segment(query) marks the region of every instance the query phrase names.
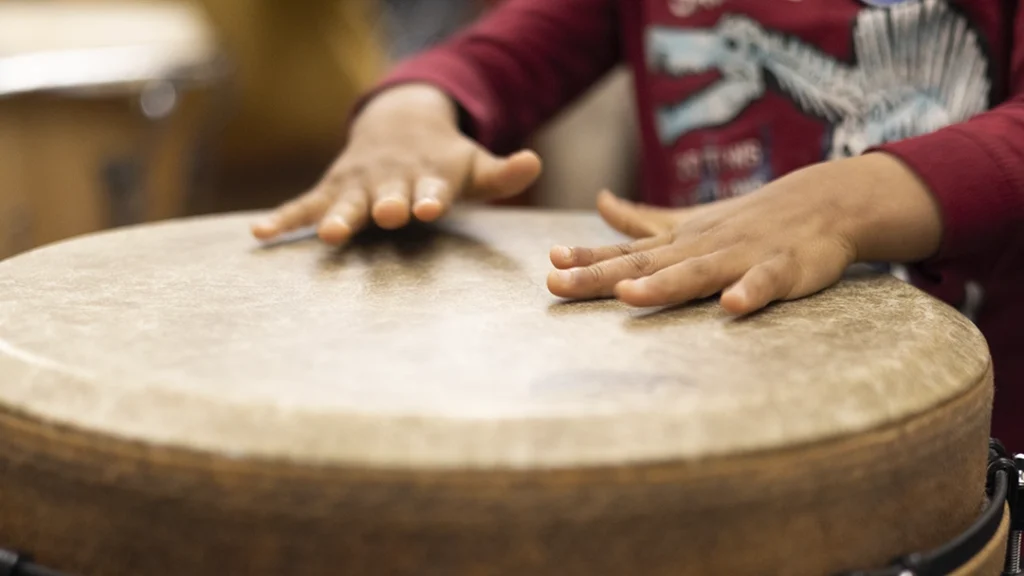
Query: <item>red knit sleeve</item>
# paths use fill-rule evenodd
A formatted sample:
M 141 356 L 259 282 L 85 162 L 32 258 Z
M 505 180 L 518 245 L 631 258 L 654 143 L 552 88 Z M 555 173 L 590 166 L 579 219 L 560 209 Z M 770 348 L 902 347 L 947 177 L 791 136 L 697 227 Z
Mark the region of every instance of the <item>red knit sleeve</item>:
M 594 84 L 622 59 L 617 0 L 506 0 L 480 21 L 441 45 L 399 64 L 375 91 L 400 83 L 423 82 L 435 85 L 450 95 L 467 114 L 473 137 L 491 149 L 505 149 L 517 145 L 542 124 Z
M 987 263 L 1024 262 L 1024 9 L 1016 16 L 1010 72 L 1010 97 L 1005 103 L 966 122 L 954 125 L 930 134 L 885 145 L 878 149 L 898 157 L 926 183 L 940 205 L 944 223 L 943 244 L 934 262 L 964 262 L 984 256 Z

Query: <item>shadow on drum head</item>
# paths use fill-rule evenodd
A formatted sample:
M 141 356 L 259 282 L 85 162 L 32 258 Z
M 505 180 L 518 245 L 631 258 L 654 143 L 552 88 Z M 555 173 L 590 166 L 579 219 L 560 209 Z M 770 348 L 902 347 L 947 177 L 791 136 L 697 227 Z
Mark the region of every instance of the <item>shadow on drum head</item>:
M 375 226 L 371 226 L 355 235 L 350 241 L 336 248 L 324 246 L 326 253 L 320 264 L 323 268 L 330 269 L 351 263 L 353 258 L 364 264 L 399 261 L 404 264 L 428 264 L 438 262 L 443 254 L 453 254 L 503 272 L 516 272 L 521 269 L 514 259 L 471 235 L 463 233 L 449 226 L 429 224 L 413 221 L 399 230 L 385 230 Z M 254 251 L 266 251 L 309 242 L 319 242 L 315 227 L 308 227 L 260 244 Z
M 632 315 L 627 324 L 628 328 L 656 328 L 684 314 L 693 307 L 700 306 L 711 306 L 717 304 L 720 293 L 710 297 L 673 306 L 643 309 Z M 763 308 L 742 316 L 734 316 L 726 312 L 719 306 L 711 308 L 713 314 L 732 324 L 741 325 L 749 321 L 758 321 L 764 325 L 766 315 L 770 318 L 770 313 L 780 306 L 785 306 L 792 302 L 815 298 L 819 293 L 833 289 L 829 287 L 821 292 L 793 300 L 773 302 Z M 844 274 L 842 280 L 846 284 L 857 284 L 875 281 L 881 275 L 878 271 L 866 266 L 855 265 L 849 268 Z
M 519 270 L 519 264 L 512 258 L 477 238 L 459 231 L 450 226 L 429 224 L 414 221 L 397 230 L 385 230 L 374 226 L 362 231 L 346 244 L 330 251 L 323 260 L 322 265 L 328 267 L 346 264 L 353 257 L 368 264 L 384 261 L 388 262 L 396 260 L 404 264 L 430 265 L 440 261 L 444 256 L 454 255 L 499 271 L 514 272 Z
M 276 249 L 280 247 L 298 244 L 311 241 L 318 241 L 317 234 L 315 227 L 307 227 L 292 232 L 286 233 L 274 239 L 260 242 L 253 250 L 253 252 L 258 252 Z
M 627 307 L 614 299 L 609 297 L 598 297 L 596 298 L 573 300 L 565 299 L 561 299 L 551 303 L 547 309 L 547 314 L 554 317 L 569 316 L 592 314 L 600 312 L 619 311 Z
M 697 306 L 712 305 L 717 302 L 716 297 L 708 298 L 665 307 L 635 308 L 621 303 L 611 297 L 598 298 L 579 300 L 559 300 L 549 305 L 547 310 L 548 315 L 557 317 L 564 316 L 585 315 L 606 312 L 620 312 L 628 315 L 625 319 L 626 328 L 655 328 L 660 327 L 686 314 L 690 314 L 692 309 Z M 719 309 L 720 315 L 727 318 L 729 316 L 723 310 Z

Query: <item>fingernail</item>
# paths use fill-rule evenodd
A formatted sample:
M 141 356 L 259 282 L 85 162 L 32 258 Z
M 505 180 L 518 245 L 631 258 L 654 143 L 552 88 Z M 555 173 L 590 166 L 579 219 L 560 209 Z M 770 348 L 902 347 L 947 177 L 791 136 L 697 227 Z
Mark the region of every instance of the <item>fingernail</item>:
M 389 196 L 380 199 L 376 205 L 396 204 L 401 205 L 406 204 L 406 200 L 401 196 Z
M 572 282 L 573 278 L 573 272 L 570 270 L 561 270 L 555 272 L 555 277 L 560 281 L 568 283 Z
M 431 198 L 421 198 L 415 203 L 414 208 L 420 208 L 433 205 L 434 206 L 440 206 L 440 201 L 435 198 Z
M 554 248 L 554 252 L 561 258 L 565 260 L 572 260 L 573 256 L 573 252 L 571 248 L 563 246 L 558 246 Z
M 333 215 L 328 219 L 328 223 L 333 225 L 342 227 L 347 230 L 351 228 L 347 221 L 342 216 L 338 215 Z

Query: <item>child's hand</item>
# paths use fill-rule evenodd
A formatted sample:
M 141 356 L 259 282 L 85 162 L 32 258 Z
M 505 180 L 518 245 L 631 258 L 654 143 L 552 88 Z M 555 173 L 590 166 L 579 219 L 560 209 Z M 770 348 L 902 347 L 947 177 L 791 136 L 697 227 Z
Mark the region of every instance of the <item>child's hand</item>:
M 597 205 L 604 219 L 617 230 L 640 239 L 623 245 L 592 248 L 552 248 L 551 259 L 556 268 L 547 280 L 553 294 L 569 298 L 615 297 L 628 304 L 638 306 L 671 305 L 708 297 L 722 291 L 721 305 L 733 314 L 747 314 L 778 300 L 795 299 L 815 293 L 837 282 L 849 265 L 857 261 L 912 261 L 926 258 L 937 250 L 941 235 L 940 213 L 930 194 L 908 169 L 891 157 L 875 154 L 855 159 L 814 166 L 782 178 L 749 195 L 693 208 L 670 210 L 635 205 L 603 192 Z
M 541 168 L 539 158 L 532 152 L 524 151 L 507 158 L 496 158 L 459 132 L 454 105 L 445 94 L 429 86 L 409 85 L 388 90 L 370 102 L 353 123 L 348 146 L 318 185 L 300 197 L 280 207 L 269 217 L 253 226 L 252 231 L 257 238 L 267 240 L 302 227 L 316 225 L 321 239 L 331 244 L 341 244 L 366 225 L 371 217 L 381 227 L 391 229 L 406 225 L 412 216 L 425 222 L 439 218 L 456 198 L 492 199 L 513 196 L 523 191 L 538 177 Z

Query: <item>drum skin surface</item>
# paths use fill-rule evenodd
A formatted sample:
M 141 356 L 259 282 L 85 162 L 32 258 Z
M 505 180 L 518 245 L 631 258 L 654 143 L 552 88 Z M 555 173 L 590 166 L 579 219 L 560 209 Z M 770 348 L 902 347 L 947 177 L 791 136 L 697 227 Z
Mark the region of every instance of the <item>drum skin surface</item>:
M 976 518 L 983 494 L 992 388 L 990 359 L 981 334 L 953 309 L 890 277 L 852 277 L 816 296 L 778 305 L 745 319 L 730 319 L 714 301 L 666 310 L 633 310 L 612 301 L 564 303 L 546 291 L 547 251 L 554 244 L 589 245 L 623 241 L 589 214 L 465 209 L 436 226 L 363 236 L 345 250 L 330 249 L 309 238 L 262 248 L 246 235 L 250 214 L 173 221 L 82 237 L 0 261 L 0 543 L 31 551 L 45 564 L 89 576 L 133 574 L 817 574 L 882 565 L 902 553 L 938 546 Z

